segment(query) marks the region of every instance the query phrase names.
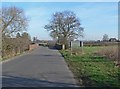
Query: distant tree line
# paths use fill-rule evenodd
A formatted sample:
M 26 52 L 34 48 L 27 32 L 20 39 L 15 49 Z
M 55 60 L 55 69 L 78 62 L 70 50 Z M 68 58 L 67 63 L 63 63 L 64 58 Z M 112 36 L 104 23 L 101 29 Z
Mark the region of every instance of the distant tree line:
M 29 46 L 31 39 L 30 40 L 30 35 L 26 32 L 28 24 L 28 19 L 25 15 L 23 10 L 19 8 L 15 7 L 3 7 L 2 10 L 2 15 L 1 13 L 0 18 L 2 22 L 1 29 L 2 27 L 1 33 L 2 31 L 2 56 L 5 57 L 13 56 L 23 52 L 27 50 Z
M 103 36 L 103 40 L 101 41 L 108 42 L 117 42 L 120 41 L 115 38 L 109 38 L 107 34 L 104 34 Z

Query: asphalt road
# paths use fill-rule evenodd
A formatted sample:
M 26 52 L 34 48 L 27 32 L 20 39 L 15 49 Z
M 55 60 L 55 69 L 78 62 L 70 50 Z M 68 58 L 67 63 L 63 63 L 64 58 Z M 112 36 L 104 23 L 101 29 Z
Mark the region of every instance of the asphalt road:
M 40 47 L 25 55 L 21 56 L 9 61 L 2 64 L 2 86 L 5 87 L 73 87 L 77 86 L 76 83 L 75 79 L 74 79 L 73 75 L 70 70 L 69 70 L 67 65 L 60 53 L 56 50 L 47 48 L 48 47 Z

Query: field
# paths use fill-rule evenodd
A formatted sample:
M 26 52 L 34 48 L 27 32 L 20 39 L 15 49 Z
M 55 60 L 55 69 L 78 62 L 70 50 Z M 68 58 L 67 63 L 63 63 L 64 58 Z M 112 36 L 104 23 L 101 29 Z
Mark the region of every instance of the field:
M 119 68 L 115 66 L 115 63 L 114 62 L 115 60 L 111 60 L 111 59 L 109 59 L 109 57 L 101 55 L 99 52 L 100 52 L 100 50 L 102 50 L 102 53 L 104 48 L 103 47 L 85 47 L 83 48 L 83 53 L 73 54 L 73 55 L 71 55 L 71 51 L 70 50 L 62 50 L 60 51 L 61 53 L 64 57 L 70 69 L 74 73 L 75 78 L 77 79 L 79 84 L 83 86 L 93 86 L 94 87 L 94 86 L 102 86 L 102 87 L 116 87 L 117 86 L 117 87 L 120 87 L 120 84 L 119 84 L 119 79 L 118 79 L 120 74 L 120 71 L 118 71 Z M 99 53 L 100 55 L 98 55 Z M 98 53 L 98 54 L 95 53 Z M 105 50 L 104 50 L 105 51 Z

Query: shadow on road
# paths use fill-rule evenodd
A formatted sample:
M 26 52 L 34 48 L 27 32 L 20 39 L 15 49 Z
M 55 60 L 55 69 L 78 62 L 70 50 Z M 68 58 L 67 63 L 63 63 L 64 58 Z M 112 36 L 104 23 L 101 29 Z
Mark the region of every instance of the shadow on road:
M 58 49 L 54 46 L 48 46 L 48 48 L 53 50 L 57 50 Z
M 2 86 L 5 87 L 72 87 L 76 86 L 76 85 L 68 83 L 65 83 L 53 82 L 45 80 L 43 80 L 28 78 L 20 77 L 8 75 L 3 75 L 2 82 Z
M 33 58 L 34 57 L 42 58 L 46 58 L 46 57 L 50 59 L 53 58 L 57 58 L 62 57 L 62 55 L 58 55 L 46 54 L 32 54 L 34 55 L 29 55 L 29 57 Z M 26 57 L 27 57 L 27 56 L 26 55 Z M 37 59 L 38 58 L 36 58 L 36 59 Z

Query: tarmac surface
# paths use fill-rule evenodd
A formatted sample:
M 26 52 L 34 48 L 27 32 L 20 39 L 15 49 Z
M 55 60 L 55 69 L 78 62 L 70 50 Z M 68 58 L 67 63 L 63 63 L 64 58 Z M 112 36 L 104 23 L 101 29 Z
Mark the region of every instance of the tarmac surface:
M 60 54 L 58 50 L 52 49 L 47 48 L 49 47 L 39 47 L 31 52 L 26 54 L 19 57 L 17 57 L 9 61 L 5 62 L 2 63 L 2 86 L 5 87 L 77 87 L 76 81 L 72 73 L 69 69 L 64 59 L 61 54 Z

